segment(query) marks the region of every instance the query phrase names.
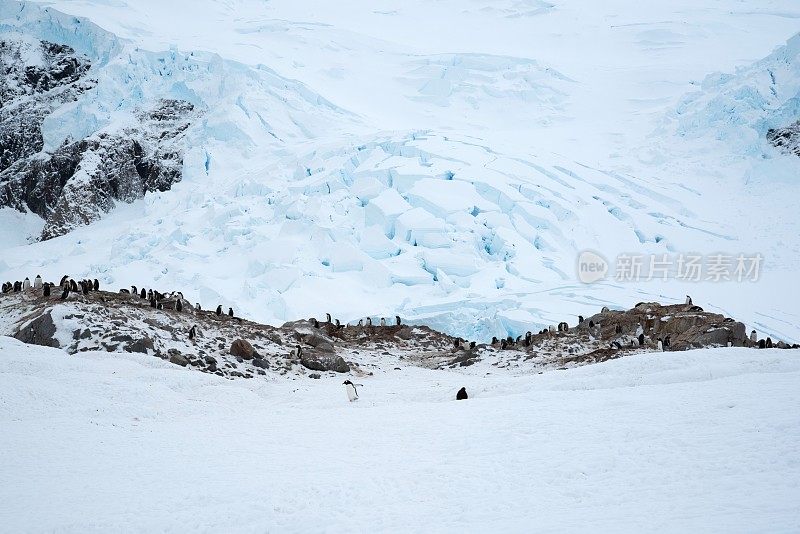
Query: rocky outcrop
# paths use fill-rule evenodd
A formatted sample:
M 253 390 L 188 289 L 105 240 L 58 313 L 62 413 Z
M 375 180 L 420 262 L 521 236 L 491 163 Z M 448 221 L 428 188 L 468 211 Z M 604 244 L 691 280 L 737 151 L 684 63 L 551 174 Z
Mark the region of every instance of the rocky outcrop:
M 46 312 L 27 324 L 21 327 L 14 333 L 13 337 L 25 343 L 30 344 L 59 348 L 60 346 L 58 342 L 55 338 L 56 328 L 50 313 Z
M 669 350 L 681 350 L 714 346 L 726 346 L 729 342 L 734 346 L 748 346 L 749 341 L 747 337 L 745 325 L 719 314 L 705 312 L 701 307 L 692 305 L 671 305 L 663 306 L 658 303 L 638 303 L 634 308 L 626 311 L 604 311 L 586 319 L 577 327 L 577 331 L 588 331 L 601 339 L 618 342 L 623 346 L 629 346 L 630 341 L 638 340 L 639 333 L 643 335 L 647 345 L 656 346 L 658 339 L 670 338 Z
M 243 339 L 236 339 L 232 344 L 230 348 L 229 353 L 235 357 L 241 358 L 244 360 L 252 360 L 256 354 L 256 352 L 252 345 L 247 341 Z
M 323 356 L 315 354 L 304 354 L 301 358 L 301 364 L 308 369 L 316 371 L 332 371 L 340 373 L 345 373 L 350 371 L 350 367 L 341 356 Z
M 0 206 L 34 213 L 46 220 L 40 239 L 50 239 L 97 220 L 114 207 L 116 201 L 130 203 L 151 192 L 168 190 L 182 178 L 183 155 L 182 137 L 194 117 L 194 106 L 186 101 L 165 99 L 154 103 L 151 108 L 135 113 L 131 124 L 121 128 L 112 126 L 79 140 L 69 139 L 50 153 L 44 152 L 42 126 L 47 116 L 93 87 L 94 82 L 87 79 L 91 64 L 86 58 L 76 55 L 70 47 L 44 42 L 0 40 Z
M 771 144 L 785 152 L 791 153 L 800 157 L 800 121 L 798 121 L 787 127 L 772 129 L 768 130 L 766 137 Z
M 19 39 L 0 39 L 0 171 L 4 171 L 15 162 L 40 152 L 44 145 L 41 128 L 44 119 L 58 107 L 75 99 L 92 86 L 94 82 L 82 80 L 92 66 L 88 58 L 77 55 L 71 47 L 48 42 Z

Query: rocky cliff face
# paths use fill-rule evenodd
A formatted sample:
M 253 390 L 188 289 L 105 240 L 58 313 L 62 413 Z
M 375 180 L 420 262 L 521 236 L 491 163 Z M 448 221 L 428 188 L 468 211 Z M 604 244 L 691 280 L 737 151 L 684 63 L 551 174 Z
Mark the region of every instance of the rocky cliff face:
M 46 118 L 60 108 L 73 102 L 95 85 L 89 77 L 91 64 L 87 58 L 78 55 L 70 47 L 42 41 L 20 39 L 0 41 L 0 206 L 36 213 L 46 221 L 40 239 L 48 239 L 66 234 L 77 226 L 91 223 L 112 209 L 116 201 L 131 202 L 153 191 L 165 191 L 181 179 L 183 158 L 182 138 L 194 115 L 194 106 L 186 101 L 168 99 L 158 101 L 149 109 L 140 111 L 123 127 L 109 127 L 80 140 L 69 139 L 50 153 L 44 151 L 42 128 Z
M 783 128 L 770 129 L 767 133 L 767 140 L 774 146 L 786 152 L 792 153 L 800 157 L 800 120 L 793 124 Z

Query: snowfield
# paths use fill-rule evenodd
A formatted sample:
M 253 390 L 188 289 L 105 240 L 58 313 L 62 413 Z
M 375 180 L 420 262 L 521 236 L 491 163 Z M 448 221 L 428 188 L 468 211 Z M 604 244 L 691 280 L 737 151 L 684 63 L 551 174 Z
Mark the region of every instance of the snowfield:
M 800 356 L 799 351 L 723 349 L 640 355 L 571 370 L 516 377 L 472 371 L 389 370 L 358 380 L 360 400 L 348 404 L 341 380 L 230 380 L 173 366 L 156 358 L 89 353 L 71 357 L 59 350 L 25 345 L 10 338 L 0 338 L 0 449 L 5 452 L 0 478 L 0 525 L 7 532 L 212 531 L 238 532 L 377 531 L 434 532 L 627 531 L 788 532 L 800 529 L 800 418 L 795 408 L 800 402 Z M 460 403 L 453 400 L 459 387 L 466 386 L 471 398 Z

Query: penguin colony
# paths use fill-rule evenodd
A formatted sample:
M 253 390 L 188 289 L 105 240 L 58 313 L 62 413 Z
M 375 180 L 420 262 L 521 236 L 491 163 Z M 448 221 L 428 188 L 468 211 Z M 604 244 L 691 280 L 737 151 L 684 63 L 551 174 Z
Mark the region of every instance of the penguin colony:
M 81 296 L 100 290 L 100 281 L 87 279 L 77 280 L 66 275 L 62 277 L 58 285 L 43 280 L 38 274 L 32 282 L 27 277 L 21 281 L 2 283 L 2 293 L 29 292 L 46 298 L 55 297 L 60 293 L 53 294 L 53 287 L 61 289 L 60 298 L 65 301 L 76 295 Z M 198 312 L 202 309 L 199 303 L 193 306 L 186 302 L 180 291 L 163 293 L 156 290 L 132 286 L 120 289 L 119 293 L 141 301 L 158 310 L 172 310 L 181 314 L 186 308 L 190 312 Z M 566 320 L 542 329 L 536 334 L 530 331 L 515 338 L 511 336 L 502 339 L 492 338 L 491 346 L 503 350 L 519 346 L 529 347 L 534 344 L 534 335 L 550 337 L 570 333 L 570 327 Z M 670 350 L 670 334 L 653 340 L 645 334 L 645 327 L 650 332 L 653 326 L 640 324 L 635 335 L 626 341 L 622 335 L 611 343 L 610 348 L 618 350 L 627 347 L 641 347 L 648 346 L 660 351 Z M 400 316 L 395 315 L 394 324 L 390 326 L 391 320 L 384 317 L 374 320 L 371 316 L 357 320 L 357 325 L 372 332 L 403 325 Z M 325 313 L 326 321 L 322 323 L 314 318 L 310 319 L 315 328 L 325 329 L 330 336 L 349 326 Z M 756 331 L 752 330 L 748 339 L 750 347 L 769 348 L 785 346 L 782 342 L 774 343 L 770 337 L 759 339 Z M 589 329 L 589 334 L 599 338 L 600 324 L 593 321 L 578 315 L 578 326 Z M 479 347 L 475 341 L 467 341 L 461 338 L 453 338 L 453 350 L 474 350 Z M 222 305 L 218 305 L 214 315 L 221 320 L 240 319 L 236 317 L 231 306 L 225 315 Z M 358 399 L 357 385 L 348 380 L 344 382 L 349 401 L 353 402 Z M 691 297 L 687 295 L 685 303 L 686 311 L 703 311 L 700 307 L 693 304 Z M 193 325 L 186 333 L 188 339 L 193 342 L 199 334 L 197 325 Z M 297 359 L 303 358 L 303 350 L 300 345 L 296 345 L 292 355 Z M 456 395 L 456 400 L 467 400 L 468 396 L 465 388 L 461 388 Z M 616 334 L 622 334 L 622 326 L 618 323 L 613 327 Z M 603 307 L 601 313 L 609 313 L 608 307 Z M 791 348 L 800 348 L 797 344 Z

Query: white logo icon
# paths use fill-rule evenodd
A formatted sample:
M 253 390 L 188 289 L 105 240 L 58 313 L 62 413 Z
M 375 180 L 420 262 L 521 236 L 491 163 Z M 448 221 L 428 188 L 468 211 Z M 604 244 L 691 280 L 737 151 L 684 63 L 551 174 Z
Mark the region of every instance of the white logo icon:
M 594 283 L 605 278 L 608 271 L 608 263 L 606 259 L 597 253 L 590 251 L 584 251 L 579 254 L 577 265 L 577 273 L 579 281 L 586 284 Z

